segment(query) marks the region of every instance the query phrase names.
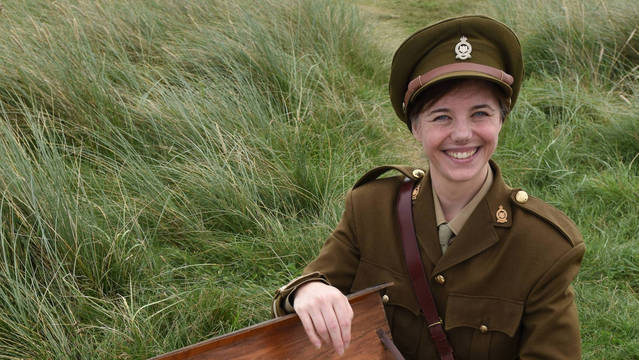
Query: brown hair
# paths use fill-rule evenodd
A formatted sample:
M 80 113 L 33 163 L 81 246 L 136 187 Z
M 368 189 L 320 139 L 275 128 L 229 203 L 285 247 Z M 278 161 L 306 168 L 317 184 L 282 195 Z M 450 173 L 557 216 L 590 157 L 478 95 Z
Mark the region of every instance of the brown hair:
M 470 78 L 455 78 L 453 79 L 447 80 L 434 84 L 423 91 L 409 104 L 407 112 L 409 124 L 409 128 L 412 128 L 412 123 L 417 120 L 420 113 L 428 106 L 436 102 L 448 93 L 456 89 L 465 83 L 478 80 Z M 504 122 L 510 110 L 510 99 L 498 85 L 489 81 L 485 81 L 493 87 L 493 92 L 497 98 L 500 108 L 500 113 L 501 121 Z

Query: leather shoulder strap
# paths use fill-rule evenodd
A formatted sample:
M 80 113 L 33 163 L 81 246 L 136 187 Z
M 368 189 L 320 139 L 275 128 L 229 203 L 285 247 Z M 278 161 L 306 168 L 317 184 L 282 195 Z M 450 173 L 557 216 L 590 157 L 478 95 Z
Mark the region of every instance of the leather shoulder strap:
M 447 340 L 440 316 L 438 315 L 434 300 L 425 274 L 418 247 L 412 213 L 412 202 L 411 195 L 416 182 L 407 179 L 400 187 L 397 205 L 397 213 L 402 241 L 405 259 L 411 282 L 413 289 L 427 322 L 430 334 L 434 342 L 440 356 L 441 360 L 454 360 L 453 350 Z
M 402 165 L 384 165 L 372 169 L 362 176 L 355 184 L 352 188 L 355 188 L 373 180 L 377 179 L 378 177 L 391 170 L 397 170 L 405 176 L 413 180 L 417 180 L 424 175 L 424 171 L 420 169 L 414 167 Z M 419 170 L 416 172 L 414 171 Z

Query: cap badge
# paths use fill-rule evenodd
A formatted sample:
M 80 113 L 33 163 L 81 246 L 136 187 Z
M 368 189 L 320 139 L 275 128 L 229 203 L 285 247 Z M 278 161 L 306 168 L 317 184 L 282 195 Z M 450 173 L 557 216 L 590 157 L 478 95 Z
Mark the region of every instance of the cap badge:
M 500 224 L 507 223 L 508 220 L 507 219 L 508 215 L 506 210 L 504 209 L 502 205 L 499 205 L 499 208 L 496 213 L 496 219 L 497 223 L 502 223 Z
M 460 37 L 460 42 L 457 43 L 455 47 L 456 59 L 465 60 L 471 58 L 472 47 L 465 36 Z

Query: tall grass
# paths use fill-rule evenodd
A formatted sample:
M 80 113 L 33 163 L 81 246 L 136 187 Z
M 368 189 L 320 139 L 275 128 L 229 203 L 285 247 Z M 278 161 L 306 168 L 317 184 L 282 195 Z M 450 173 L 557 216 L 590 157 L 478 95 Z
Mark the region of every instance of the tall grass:
M 520 36 L 524 53 L 527 73 L 520 100 L 501 137 L 502 143 L 497 156 L 512 184 L 522 187 L 559 207 L 576 221 L 584 236 L 587 251 L 576 286 L 585 359 L 622 359 L 639 358 L 639 322 L 634 314 L 639 314 L 639 227 L 639 140 L 639 25 L 639 7 L 633 1 L 538 1 L 534 2 L 494 0 L 492 14 L 514 27 Z
M 0 159 L 1 280 L 0 297 L 0 358 L 145 358 L 268 318 L 268 304 L 272 288 L 297 272 L 312 257 L 322 237 L 339 216 L 342 195 L 358 174 L 382 156 L 385 128 L 379 126 L 378 91 L 384 81 L 381 63 L 385 61 L 370 43 L 366 29 L 353 7 L 334 1 L 189 1 L 111 1 L 6 2 L 2 12 L 0 52 Z
M 0 358 L 123 358 L 145 358 L 268 319 L 272 291 L 302 270 L 340 217 L 344 193 L 359 175 L 374 165 L 416 158 L 417 148 L 391 111 L 386 94 L 390 55 L 378 43 L 379 23 L 366 23 L 352 5 L 332 0 L 148 1 L 29 0 L 3 2 L 0 18 L 0 148 Z M 574 218 L 584 234 L 588 250 L 576 287 L 586 359 L 625 359 L 639 356 L 639 324 L 632 314 L 639 313 L 639 219 L 639 151 L 636 7 L 630 0 L 572 2 L 540 1 L 531 7 L 528 2 L 492 0 L 492 7 L 476 7 L 512 25 L 521 37 L 527 63 L 527 75 L 517 107 L 506 123 L 496 157 L 510 182 L 554 204 Z M 436 9 L 433 2 L 374 1 L 375 6 L 387 6 L 398 25 L 413 31 L 420 14 L 426 24 L 436 15 L 470 11 L 458 1 Z
M 592 0 L 583 1 L 575 0 L 546 0 L 505 2 L 498 0 L 492 2 L 496 14 L 506 22 L 519 30 L 520 35 L 524 33 L 526 73 L 532 75 L 557 76 L 567 78 L 578 76 L 582 80 L 586 80 L 594 85 L 602 85 L 609 91 L 625 91 L 637 94 L 635 86 L 639 60 L 639 28 L 637 24 L 638 6 L 627 0 L 614 0 L 610 1 Z

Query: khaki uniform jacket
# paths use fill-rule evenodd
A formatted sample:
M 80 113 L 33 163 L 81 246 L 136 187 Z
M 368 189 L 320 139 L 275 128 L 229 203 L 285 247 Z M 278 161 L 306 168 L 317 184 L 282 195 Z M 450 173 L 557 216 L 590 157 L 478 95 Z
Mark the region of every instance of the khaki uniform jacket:
M 495 179 L 488 193 L 476 208 L 442 257 L 437 234 L 430 176 L 420 179 L 420 190 L 413 199 L 413 216 L 422 259 L 431 289 L 456 359 L 579 359 L 581 351 L 578 319 L 571 283 L 578 271 L 585 249 L 581 236 L 573 222 L 557 209 L 534 197 L 529 197 L 526 202 L 516 200 L 516 191 L 506 185 L 496 164 L 491 161 Z M 395 282 L 386 292 L 388 298 L 385 309 L 394 342 L 407 359 L 439 359 L 410 283 L 405 264 L 395 209 L 398 190 L 404 176 L 372 180 L 377 174 L 363 177 L 347 195 L 345 209 L 342 219 L 323 247 L 318 257 L 305 268 L 304 276 L 279 289 L 274 300 L 274 312 L 279 315 L 284 313 L 286 296 L 303 282 L 323 279 L 346 294 L 386 282 Z M 409 167 L 394 167 L 408 177 L 415 179 Z M 507 217 L 498 222 L 497 213 L 502 207 Z

